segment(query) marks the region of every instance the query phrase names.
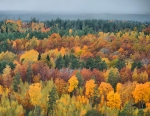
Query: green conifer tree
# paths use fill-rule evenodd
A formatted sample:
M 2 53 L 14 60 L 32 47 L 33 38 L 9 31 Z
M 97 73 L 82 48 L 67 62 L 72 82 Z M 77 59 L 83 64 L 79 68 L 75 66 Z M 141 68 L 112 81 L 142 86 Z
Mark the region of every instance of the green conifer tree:
M 31 65 L 30 63 L 27 69 L 26 74 L 27 82 L 30 83 L 31 83 L 32 75 L 32 70 Z
M 54 67 L 60 69 L 64 67 L 64 61 L 62 56 L 60 54 L 59 56 L 56 60 L 55 65 L 56 63 L 56 67 Z
M 54 116 L 54 112 L 56 105 L 56 100 L 58 99 L 58 95 L 55 85 L 50 92 L 48 98 L 49 98 L 48 105 L 48 110 L 47 114 L 50 114 L 50 116 Z
M 17 73 L 16 74 L 13 78 L 13 90 L 16 92 L 18 92 L 19 89 L 18 86 L 20 83 L 20 75 L 21 74 Z
M 108 83 L 110 83 L 111 84 L 114 89 L 115 89 L 118 82 L 120 82 L 120 77 L 118 72 L 116 72 L 116 73 L 111 70 L 108 76 L 108 81 L 107 79 Z
M 82 76 L 79 71 L 76 73 L 76 76 L 79 82 L 78 85 L 78 87 L 82 87 L 84 83 L 84 81 Z

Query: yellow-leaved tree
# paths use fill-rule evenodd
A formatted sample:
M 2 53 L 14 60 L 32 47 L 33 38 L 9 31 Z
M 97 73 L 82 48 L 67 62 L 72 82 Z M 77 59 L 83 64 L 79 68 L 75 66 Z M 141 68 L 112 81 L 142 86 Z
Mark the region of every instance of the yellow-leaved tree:
M 20 60 L 22 62 L 30 61 L 31 62 L 37 61 L 39 53 L 38 52 L 34 50 L 29 50 L 31 51 L 28 51 L 21 55 Z
M 3 93 L 3 86 L 0 85 L 0 95 L 4 94 Z
M 25 48 L 27 50 L 29 50 L 34 49 L 39 46 L 39 40 L 35 37 L 34 37 L 31 39 L 27 42 L 26 41 Z
M 69 86 L 68 90 L 69 92 L 73 92 L 73 90 L 74 90 L 78 87 L 78 83 L 79 83 L 77 78 L 74 74 L 68 81 L 69 82 Z
M 52 80 L 48 80 L 50 81 L 45 82 L 45 84 L 43 84 L 42 88 L 40 94 L 41 92 L 41 97 L 39 103 L 39 105 L 43 110 L 44 115 L 46 115 L 48 111 L 49 101 L 48 103 L 49 100 L 48 95 L 49 97 L 49 92 L 53 90 L 52 89 L 54 86 L 54 84 Z
M 114 91 L 112 91 L 108 94 L 107 99 L 107 106 L 112 108 L 119 109 L 120 109 L 121 103 L 120 94 L 116 93 L 118 92 L 114 93 Z
M 8 51 L 4 52 L 1 52 L 0 55 L 0 61 L 4 60 L 9 61 L 13 61 L 16 57 L 17 56 L 13 53 Z
M 78 97 L 76 98 L 75 96 L 69 97 L 71 96 L 67 94 L 63 94 L 60 98 L 61 99 L 57 100 L 57 106 L 56 110 L 58 110 L 54 113 L 57 113 L 53 115 L 56 116 L 85 116 L 86 112 L 91 109 L 91 105 L 87 102 L 89 102 L 88 99 L 82 96 L 83 97 Z
M 24 116 L 24 110 L 22 105 L 17 102 L 17 101 L 10 98 L 9 96 L 7 96 L 9 95 L 4 92 L 1 96 L 0 105 L 0 116 Z M 11 99 L 11 104 L 10 102 L 10 99 Z
M 144 83 L 148 81 L 148 75 L 146 71 L 142 72 L 139 74 L 137 73 L 137 69 L 135 68 L 133 73 L 132 78 L 133 81 L 137 81 L 139 83 Z
M 148 81 L 148 75 L 146 71 L 142 72 L 141 71 L 138 81 L 140 83 L 144 83 Z
M 85 95 L 87 95 L 89 97 L 93 95 L 94 94 L 94 90 L 96 86 L 95 81 L 92 79 L 88 80 L 90 81 L 86 81 L 85 88 L 86 88 Z
M 137 69 L 135 68 L 132 75 L 132 79 L 133 81 L 137 81 L 138 83 L 139 74 L 138 76 Z
M 40 83 L 36 83 L 29 86 L 29 91 L 28 92 L 30 97 L 31 103 L 35 106 L 39 105 L 39 101 L 40 102 L 42 98 L 40 97 L 42 97 L 41 93 L 42 85 Z

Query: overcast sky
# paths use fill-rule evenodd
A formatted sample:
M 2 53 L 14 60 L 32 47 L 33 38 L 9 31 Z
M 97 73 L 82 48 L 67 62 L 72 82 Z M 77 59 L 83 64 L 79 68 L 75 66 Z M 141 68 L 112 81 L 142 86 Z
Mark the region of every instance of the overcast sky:
M 134 13 L 138 14 L 145 13 L 150 13 L 150 0 L 0 0 L 0 10 L 14 10 L 33 11 L 42 12 L 57 13 Z

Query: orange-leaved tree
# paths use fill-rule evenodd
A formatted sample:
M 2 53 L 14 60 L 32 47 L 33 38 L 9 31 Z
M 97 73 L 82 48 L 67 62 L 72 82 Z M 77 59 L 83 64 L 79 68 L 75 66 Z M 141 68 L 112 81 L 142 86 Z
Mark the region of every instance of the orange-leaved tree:
M 66 89 L 66 83 L 63 79 L 59 78 L 56 78 L 55 80 L 55 84 L 58 94 L 61 95 L 61 94 L 67 92 L 65 91 Z
M 112 108 L 119 109 L 120 109 L 121 103 L 120 94 L 116 93 L 118 92 L 114 93 L 114 91 L 112 91 L 108 94 L 107 99 L 107 106 Z
M 140 106 L 139 107 L 143 108 L 144 107 L 144 103 L 149 103 L 150 101 L 150 82 L 146 82 L 148 83 L 141 84 L 137 84 L 135 90 L 132 92 L 134 100 L 135 100 L 135 103 L 139 103 Z
M 106 101 L 106 98 L 109 93 L 109 92 L 114 91 L 114 90 L 110 84 L 105 82 L 102 82 L 98 88 L 100 92 L 100 95 L 105 97 L 104 98 Z
M 86 88 L 85 95 L 87 95 L 89 97 L 93 96 L 95 87 L 96 87 L 95 81 L 92 79 L 88 80 L 90 81 L 86 81 L 85 88 Z

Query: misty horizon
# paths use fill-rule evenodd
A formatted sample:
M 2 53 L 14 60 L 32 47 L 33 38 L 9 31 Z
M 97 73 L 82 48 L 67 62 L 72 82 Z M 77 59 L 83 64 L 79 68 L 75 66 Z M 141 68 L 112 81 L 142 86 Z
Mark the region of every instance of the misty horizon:
M 20 10 L 0 10 L 0 14 L 4 14 L 8 13 L 15 14 L 52 14 L 67 15 L 80 15 L 84 14 L 82 15 L 87 14 L 127 14 L 131 15 L 129 14 L 133 15 L 131 14 L 136 15 L 136 14 L 139 15 L 150 15 L 150 12 L 140 13 L 122 13 L 110 12 L 112 13 L 108 12 L 103 12 L 95 13 L 81 12 L 63 12 L 59 11 L 61 12 L 55 11 L 51 12 L 53 11 L 34 11 L 30 10 L 32 11 Z
M 44 0 L 40 1 L 36 0 L 24 0 L 26 1 L 18 0 L 1 0 L 0 5 L 0 20 L 7 19 L 16 19 L 20 18 L 24 20 L 30 20 L 30 18 L 34 17 L 40 20 L 55 19 L 57 18 L 74 20 L 79 19 L 93 19 L 114 20 L 124 20 L 139 21 L 143 22 L 146 21 L 150 21 L 150 10 L 149 8 L 150 4 L 150 0 L 99 0 L 92 0 L 94 1 L 88 0 L 78 0 L 74 1 L 68 0 Z
M 28 0 L 24 1 L 18 0 L 1 0 L 0 7 L 0 11 L 19 11 L 31 13 L 51 13 L 74 14 L 99 14 L 103 13 L 113 14 L 149 14 L 150 12 L 149 5 L 150 7 L 150 0 L 125 0 L 127 1 L 121 0 L 92 0 L 94 1 L 86 0 L 78 0 L 74 1 L 66 0 L 50 0 L 52 1 L 46 0 L 41 1 L 33 0 Z M 13 5 L 12 3 L 13 1 Z

